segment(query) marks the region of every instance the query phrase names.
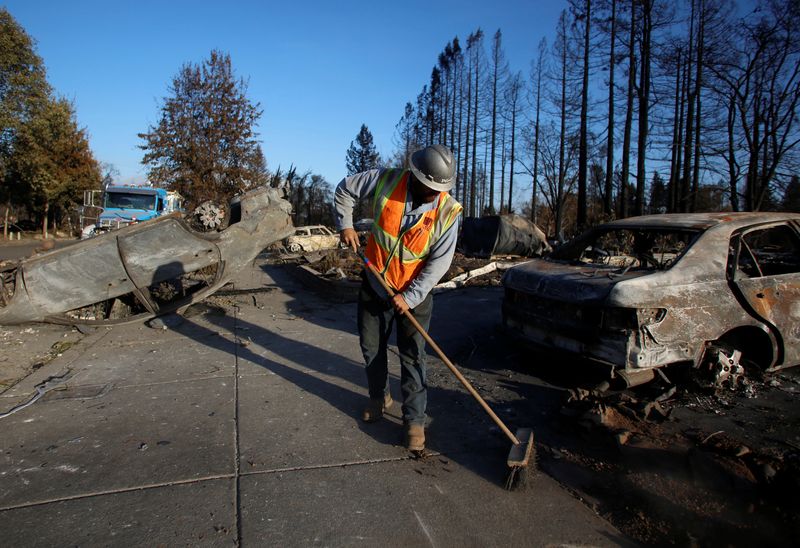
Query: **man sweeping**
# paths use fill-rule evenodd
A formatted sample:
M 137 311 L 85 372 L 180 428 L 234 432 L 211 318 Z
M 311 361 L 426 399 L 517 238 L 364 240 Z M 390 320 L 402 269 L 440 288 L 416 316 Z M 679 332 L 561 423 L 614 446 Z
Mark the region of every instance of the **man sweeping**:
M 424 329 L 428 329 L 432 311 L 432 290 L 449 268 L 455 252 L 458 230 L 458 219 L 463 207 L 447 192 L 453 187 L 455 176 L 455 161 L 448 147 L 437 144 L 413 153 L 409 169 L 376 169 L 353 175 L 342 180 L 336 188 L 334 200 L 337 227 L 342 242 L 357 251 L 359 243 L 353 224 L 352 213 L 357 200 L 367 199 L 371 201 L 373 221 L 365 254 L 396 294 L 391 298 L 376 279 L 366 274 L 360 290 L 358 306 L 358 323 L 360 343 L 366 366 L 369 399 L 361 418 L 367 422 L 378 421 L 392 402 L 389 387 L 387 347 L 393 324 L 397 322 L 397 344 L 400 356 L 402 407 L 405 446 L 412 451 L 423 451 L 425 444 L 424 428 L 426 419 L 427 389 L 424 339 L 403 313 L 409 310 Z

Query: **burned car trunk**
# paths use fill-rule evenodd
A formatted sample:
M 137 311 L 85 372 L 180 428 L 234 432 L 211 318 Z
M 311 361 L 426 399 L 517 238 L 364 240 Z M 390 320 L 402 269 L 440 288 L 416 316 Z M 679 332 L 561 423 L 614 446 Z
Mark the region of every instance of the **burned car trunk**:
M 786 214 L 739 213 L 735 214 L 678 214 L 631 218 L 601 225 L 553 252 L 547 259 L 534 260 L 509 270 L 504 277 L 503 321 L 506 326 L 537 344 L 571 352 L 608 365 L 634 383 L 652 378 L 652 369 L 678 363 L 691 363 L 698 367 L 707 362 L 717 369 L 722 361 L 732 368 L 757 365 L 768 370 L 800 363 L 798 352 L 800 308 L 800 239 L 797 225 L 800 215 Z M 747 245 L 748 233 L 754 245 Z
M 223 231 L 199 232 L 177 213 L 120 229 L 79 243 L 26 260 L 0 273 L 0 325 L 39 321 L 76 324 L 104 324 L 142 319 L 177 310 L 212 293 L 227 283 L 235 273 L 251 262 L 266 246 L 292 233 L 291 206 L 275 189 L 261 187 L 231 201 L 229 225 Z

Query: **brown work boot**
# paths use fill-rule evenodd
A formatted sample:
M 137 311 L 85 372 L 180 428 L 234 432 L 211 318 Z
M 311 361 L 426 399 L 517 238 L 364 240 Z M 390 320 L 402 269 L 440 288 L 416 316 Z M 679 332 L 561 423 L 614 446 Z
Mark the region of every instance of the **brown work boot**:
M 425 446 L 425 441 L 424 426 L 417 424 L 407 424 L 405 427 L 405 439 L 404 443 L 405 447 L 411 451 L 423 451 Z
M 370 399 L 362 414 L 362 420 L 365 422 L 374 422 L 382 418 L 384 412 L 392 405 L 393 401 L 390 394 L 386 394 L 383 399 L 370 398 Z

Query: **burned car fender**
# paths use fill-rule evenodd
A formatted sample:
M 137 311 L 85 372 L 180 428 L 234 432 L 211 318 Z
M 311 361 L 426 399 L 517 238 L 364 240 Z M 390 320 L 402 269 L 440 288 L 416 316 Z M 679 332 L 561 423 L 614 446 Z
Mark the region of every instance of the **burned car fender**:
M 726 338 L 732 333 L 750 329 L 760 331 L 769 341 L 774 356 L 778 343 L 769 327 L 739 307 L 726 281 L 712 281 L 680 285 L 676 283 L 676 277 L 670 273 L 651 275 L 646 286 L 637 283 L 637 279 L 620 282 L 612 290 L 607 301 L 608 307 L 637 310 L 638 329 L 631 331 L 626 369 L 659 367 L 674 363 L 686 361 L 699 365 L 709 344 Z

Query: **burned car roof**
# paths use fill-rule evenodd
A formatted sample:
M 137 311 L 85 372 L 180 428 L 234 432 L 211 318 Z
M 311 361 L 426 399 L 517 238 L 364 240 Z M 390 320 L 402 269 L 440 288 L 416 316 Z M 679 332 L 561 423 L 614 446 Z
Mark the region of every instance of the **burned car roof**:
M 704 213 L 657 215 L 630 218 L 599 225 L 555 250 L 548 258 L 535 260 L 509 270 L 502 281 L 507 291 L 503 302 L 504 323 L 536 343 L 574 352 L 631 372 L 681 362 L 700 363 L 708 346 L 743 351 L 748 359 L 765 367 L 783 367 L 800 363 L 800 213 Z
M 291 206 L 275 188 L 259 187 L 231 200 L 228 227 L 218 231 L 204 232 L 176 213 L 109 232 L 23 261 L 0 271 L 0 325 L 39 321 L 75 324 L 117 323 L 150 317 L 176 310 L 209 295 L 227 283 L 235 273 L 248 264 L 268 245 L 294 232 L 290 216 Z
M 724 225 L 731 230 L 757 223 L 793 218 L 800 221 L 800 214 L 768 212 L 715 212 L 711 213 L 678 213 L 638 216 L 613 221 L 598 226 L 652 227 L 695 229 L 704 230 L 719 225 Z

